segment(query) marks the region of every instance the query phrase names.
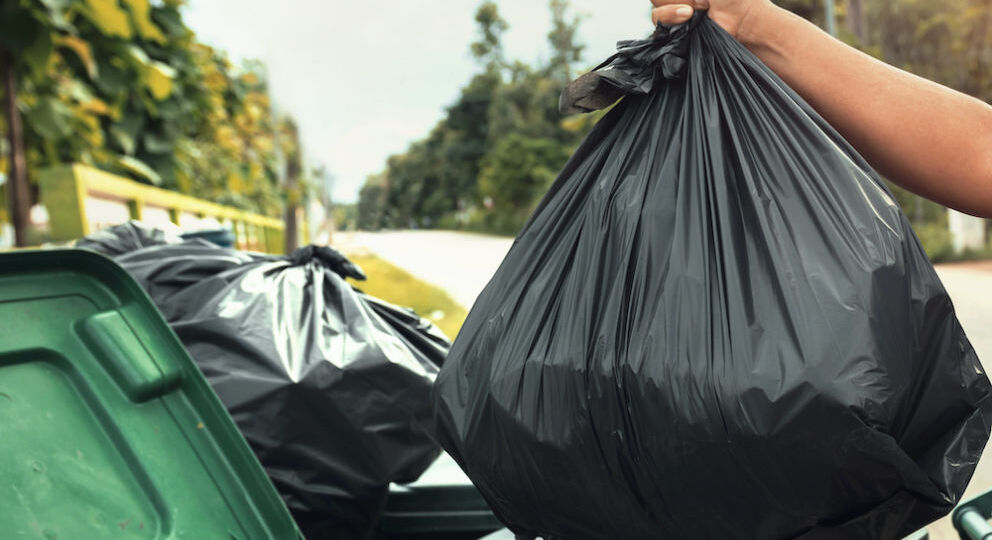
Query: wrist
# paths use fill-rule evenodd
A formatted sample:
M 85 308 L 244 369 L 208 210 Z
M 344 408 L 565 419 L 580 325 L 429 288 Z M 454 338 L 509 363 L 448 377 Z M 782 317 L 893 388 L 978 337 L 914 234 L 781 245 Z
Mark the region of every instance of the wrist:
M 739 20 L 736 37 L 744 46 L 752 50 L 759 49 L 768 45 L 770 39 L 776 35 L 776 20 L 780 19 L 786 11 L 770 2 L 764 1 L 753 2 L 743 14 Z

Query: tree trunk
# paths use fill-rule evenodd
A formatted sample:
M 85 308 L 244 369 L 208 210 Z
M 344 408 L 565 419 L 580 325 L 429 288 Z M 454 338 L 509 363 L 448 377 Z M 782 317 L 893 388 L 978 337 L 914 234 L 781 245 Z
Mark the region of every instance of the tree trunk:
M 12 55 L 7 50 L 0 50 L 0 77 L 3 81 L 4 99 L 3 107 L 6 120 L 10 163 L 7 184 L 7 190 L 12 224 L 15 232 L 15 246 L 26 247 L 30 207 L 30 195 L 27 177 L 23 130 L 21 119 L 16 103 L 16 73 L 14 68 Z
M 864 0 L 848 0 L 847 13 L 847 22 L 848 30 L 857 38 L 859 46 L 864 47 L 868 44 L 867 27 L 864 10 Z
M 285 246 L 288 255 L 299 247 L 299 237 L 297 216 L 298 212 L 298 195 L 297 191 L 298 183 L 298 178 L 301 172 L 301 168 L 295 159 L 290 159 L 287 165 L 286 183 L 287 199 L 287 203 L 285 217 Z

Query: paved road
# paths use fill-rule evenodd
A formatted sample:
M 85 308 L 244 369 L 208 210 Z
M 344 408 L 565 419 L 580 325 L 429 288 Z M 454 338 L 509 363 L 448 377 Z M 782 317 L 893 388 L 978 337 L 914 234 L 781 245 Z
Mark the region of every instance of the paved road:
M 512 243 L 511 239 L 479 235 L 439 231 L 402 231 L 404 232 L 338 234 L 334 240 L 347 250 L 365 248 L 402 267 L 424 280 L 446 289 L 454 299 L 469 308 L 499 265 Z M 992 366 L 992 263 L 973 263 L 967 264 L 938 266 L 938 272 L 954 302 L 961 322 L 988 372 Z M 966 496 L 976 495 L 992 488 L 992 448 L 980 464 Z M 958 538 L 946 518 L 928 528 L 933 540 L 949 540 Z
M 400 231 L 380 233 L 337 233 L 334 237 L 334 245 L 341 245 L 344 250 L 366 248 L 429 283 L 437 285 L 447 291 L 454 300 L 466 307 L 470 308 L 500 264 L 512 244 L 512 238 L 442 231 Z

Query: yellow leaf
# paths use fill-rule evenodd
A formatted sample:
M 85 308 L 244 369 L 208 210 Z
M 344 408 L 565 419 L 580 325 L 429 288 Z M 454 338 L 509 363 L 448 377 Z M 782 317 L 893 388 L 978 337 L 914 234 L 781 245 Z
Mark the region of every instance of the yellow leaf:
M 173 79 L 175 72 L 171 67 L 156 61 L 152 61 L 147 67 L 145 74 L 145 84 L 154 98 L 160 101 L 166 98 L 171 94 L 173 87 Z
M 166 43 L 166 37 L 150 18 L 150 5 L 148 0 L 123 0 L 129 8 L 133 17 L 133 20 L 139 34 L 142 38 L 155 41 L 162 44 Z
M 263 112 L 260 106 L 254 105 L 250 105 L 246 107 L 246 111 L 247 115 L 250 119 L 254 121 L 258 121 L 262 116 Z
M 61 46 L 71 49 L 81 61 L 86 69 L 88 74 L 91 79 L 97 77 L 97 65 L 94 60 L 90 46 L 87 42 L 73 35 L 61 35 L 56 38 L 56 43 Z
M 250 122 L 248 118 L 241 115 L 239 115 L 234 118 L 234 123 L 236 128 L 240 131 L 244 132 L 249 131 L 250 126 Z
M 193 190 L 193 180 L 191 176 L 181 168 L 177 168 L 175 174 L 179 190 L 181 193 L 191 194 Z
M 90 112 L 100 115 L 108 115 L 111 111 L 107 104 L 103 101 L 97 98 L 94 98 L 81 104 L 84 110 Z
M 249 85 L 257 85 L 259 82 L 258 76 L 253 73 L 249 72 L 241 75 L 241 80 L 245 83 Z
M 237 193 L 242 193 L 244 190 L 244 186 L 241 178 L 236 173 L 232 172 L 228 175 L 227 181 L 228 187 L 232 192 Z
M 241 145 L 236 133 L 230 126 L 222 126 L 216 129 L 216 141 L 219 146 L 228 152 L 237 154 L 241 152 Z
M 120 6 L 117 0 L 86 0 L 86 4 L 88 8 L 86 12 L 90 19 L 100 30 L 104 35 L 129 39 L 133 36 L 133 31 L 127 13 Z
M 118 99 L 118 100 L 108 105 L 108 114 L 113 121 L 117 121 L 121 119 L 123 113 L 123 109 L 126 102 L 126 100 L 122 99 Z
M 203 77 L 203 84 L 208 90 L 215 91 L 220 91 L 225 89 L 227 85 L 227 82 L 223 75 L 218 72 L 212 72 Z
M 267 137 L 256 137 L 254 141 L 255 146 L 258 151 L 263 154 L 267 154 L 273 151 L 273 145 L 271 139 Z

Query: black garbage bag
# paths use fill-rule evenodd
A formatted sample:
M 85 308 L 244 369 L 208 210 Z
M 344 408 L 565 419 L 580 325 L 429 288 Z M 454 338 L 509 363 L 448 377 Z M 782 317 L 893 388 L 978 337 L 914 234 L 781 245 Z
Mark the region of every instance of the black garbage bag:
M 286 258 L 223 249 L 198 239 L 181 244 L 153 247 L 132 252 L 115 259 L 146 289 L 232 416 L 276 486 L 304 534 L 311 539 L 353 539 L 369 537 L 384 506 L 390 482 L 413 482 L 439 455 L 440 449 L 427 433 L 431 416 L 430 388 L 450 344 L 435 326 L 412 313 L 355 290 L 345 281 L 345 277 L 365 279 L 359 268 L 330 248 L 305 248 Z
M 169 232 L 139 221 L 132 220 L 125 223 L 107 228 L 88 235 L 76 241 L 75 247 L 82 249 L 88 249 L 111 257 L 134 251 L 142 248 L 151 246 L 182 243 L 183 239 L 177 234 Z
M 564 93 L 563 109 L 591 109 L 627 94 L 602 120 L 564 168 L 471 311 L 435 384 L 437 434 L 504 522 L 519 535 L 574 539 L 896 539 L 948 512 L 966 487 L 990 432 L 989 382 L 953 311 L 952 304 L 907 221 L 878 175 L 835 131 L 763 64 L 708 18 L 699 15 L 686 25 L 661 28 L 651 40 L 621 43 L 619 54 Z

